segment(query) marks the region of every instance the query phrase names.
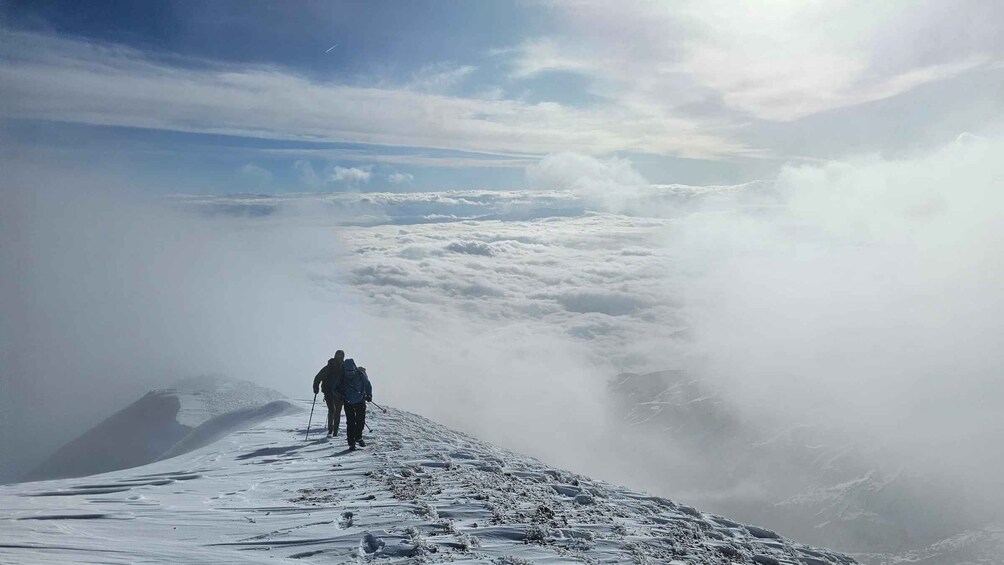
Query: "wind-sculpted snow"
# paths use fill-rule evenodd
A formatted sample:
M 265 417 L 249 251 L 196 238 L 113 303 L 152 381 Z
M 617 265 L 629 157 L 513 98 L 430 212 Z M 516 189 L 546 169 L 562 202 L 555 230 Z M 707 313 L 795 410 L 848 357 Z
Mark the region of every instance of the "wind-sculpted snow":
M 25 480 L 78 477 L 109 471 L 134 467 L 177 455 L 204 446 L 235 430 L 252 426 L 264 420 L 298 408 L 278 400 L 284 397 L 280 393 L 246 381 L 230 379 L 220 376 L 202 376 L 179 380 L 171 387 L 152 391 L 61 448 L 40 465 L 25 476 Z
M 278 392 L 244 380 L 231 379 L 220 375 L 204 375 L 180 380 L 169 388 L 163 389 L 159 392 L 180 398 L 181 404 L 177 417 L 179 423 L 192 427 L 197 427 L 216 417 L 241 409 L 259 407 L 271 402 L 283 399 L 283 395 Z
M 214 417 L 201 424 L 159 458 L 163 460 L 209 445 L 234 431 L 251 427 L 259 423 L 284 414 L 301 412 L 299 408 L 285 401 L 277 400 L 261 406 L 240 409 Z
M 790 542 L 766 528 L 742 524 L 677 503 L 546 466 L 539 461 L 501 449 L 409 413 L 391 409 L 385 413 L 371 412 L 367 447 L 350 453 L 339 438 L 304 441 L 304 414 L 284 415 L 232 434 L 207 447 L 147 466 L 74 480 L 58 480 L 0 487 L 0 561 L 7 563 L 173 563 L 274 562 L 283 558 L 322 563 L 357 562 L 410 563 L 630 563 L 804 565 L 855 563 L 847 556 Z

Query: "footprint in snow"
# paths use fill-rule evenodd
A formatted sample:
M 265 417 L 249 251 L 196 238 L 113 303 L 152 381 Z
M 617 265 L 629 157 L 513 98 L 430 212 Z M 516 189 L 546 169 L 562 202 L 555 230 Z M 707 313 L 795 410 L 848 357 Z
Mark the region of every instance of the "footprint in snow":
M 371 533 L 367 533 L 362 539 L 360 543 L 361 546 L 366 553 L 370 554 L 374 553 L 385 546 L 385 542 Z

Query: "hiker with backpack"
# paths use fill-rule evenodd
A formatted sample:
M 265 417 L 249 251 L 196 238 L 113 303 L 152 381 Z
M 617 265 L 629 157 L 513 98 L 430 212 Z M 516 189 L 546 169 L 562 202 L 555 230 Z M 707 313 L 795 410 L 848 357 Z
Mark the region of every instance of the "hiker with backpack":
M 328 409 L 327 430 L 327 438 L 337 436 L 343 404 L 342 396 L 338 393 L 334 385 L 341 380 L 345 355 L 343 350 L 338 350 L 333 358 L 329 359 L 328 363 L 318 372 L 313 381 L 313 391 L 316 399 L 319 389 L 323 392 L 325 403 Z
M 345 359 L 342 365 L 342 372 L 339 380 L 334 382 L 333 388 L 343 401 L 346 416 L 347 438 L 350 451 L 356 450 L 356 446 L 365 447 L 365 442 L 362 437 L 362 433 L 365 423 L 366 402 L 372 401 L 372 387 L 365 369 L 361 367 L 357 367 L 353 359 Z

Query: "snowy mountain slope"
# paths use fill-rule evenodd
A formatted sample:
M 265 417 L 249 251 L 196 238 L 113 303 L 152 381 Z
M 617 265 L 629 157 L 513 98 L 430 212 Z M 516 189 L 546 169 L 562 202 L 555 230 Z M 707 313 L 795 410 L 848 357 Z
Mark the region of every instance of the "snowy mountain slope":
M 667 371 L 645 374 L 622 374 L 611 383 L 628 428 L 657 433 L 686 454 L 685 465 L 664 469 L 670 480 L 664 487 L 684 493 L 688 502 L 749 520 L 771 524 L 780 531 L 812 543 L 832 545 L 860 553 L 859 559 L 878 564 L 912 548 L 922 548 L 979 529 L 993 517 L 981 517 L 970 511 L 960 492 L 946 492 L 938 483 L 902 471 L 876 468 L 873 461 L 881 459 L 855 445 L 828 444 L 822 431 L 807 427 L 778 428 L 767 421 L 750 421 L 720 393 L 684 371 Z M 745 482 L 752 488 L 729 495 L 729 486 Z
M 868 563 L 881 563 L 885 565 L 998 565 L 1004 561 L 1004 524 L 996 523 L 981 529 L 963 532 L 932 544 L 926 547 L 895 554 L 862 554 L 859 558 Z
M 198 427 L 212 418 L 241 409 L 261 406 L 270 402 L 285 399 L 284 395 L 274 390 L 244 380 L 234 379 L 219 375 L 205 375 L 180 380 L 171 387 L 158 392 L 179 397 L 181 406 L 177 415 L 178 423 L 192 427 Z
M 248 382 L 219 376 L 203 376 L 180 380 L 171 387 L 152 391 L 131 405 L 111 416 L 58 450 L 25 476 L 24 480 L 77 477 L 142 465 L 154 461 L 168 453 L 178 454 L 206 443 L 196 443 L 196 437 L 205 442 L 210 435 L 204 425 L 213 419 L 238 410 L 257 408 L 284 398 L 280 393 Z M 218 436 L 225 430 L 224 422 L 216 421 L 213 428 Z M 242 413 L 228 420 L 233 424 L 245 421 Z M 272 410 L 284 409 L 276 404 Z
M 139 466 L 153 461 L 191 431 L 191 427 L 180 424 L 176 419 L 180 406 L 180 400 L 175 396 L 154 391 L 147 394 L 134 403 L 105 420 L 61 448 L 24 476 L 24 481 L 83 476 L 119 469 Z
M 676 503 L 562 471 L 448 429 L 416 415 L 392 409 L 385 413 L 371 412 L 368 447 L 352 453 L 344 449 L 344 442 L 319 438 L 304 442 L 304 413 L 284 415 L 231 434 L 210 446 L 141 467 L 77 479 L 0 486 L 0 561 L 7 563 L 117 563 L 148 562 L 193 563 L 303 561 L 313 562 L 604 563 L 730 563 L 808 565 L 854 563 L 847 556 L 790 542 L 763 528 L 747 526 Z

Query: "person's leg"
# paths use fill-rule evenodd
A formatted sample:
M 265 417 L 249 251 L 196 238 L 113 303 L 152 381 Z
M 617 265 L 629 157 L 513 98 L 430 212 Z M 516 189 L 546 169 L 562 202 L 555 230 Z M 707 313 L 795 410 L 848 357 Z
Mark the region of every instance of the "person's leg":
M 333 430 L 334 404 L 334 399 L 329 395 L 325 395 L 324 400 L 328 410 L 327 413 L 327 432 L 329 436 L 332 435 Z
M 343 405 L 340 400 L 336 400 L 334 403 L 333 435 L 337 435 L 340 426 L 341 416 Z
M 357 442 L 362 442 L 362 436 L 365 425 L 366 404 L 367 403 L 363 402 L 358 405 L 357 412 L 356 434 L 356 438 Z
M 345 404 L 344 407 L 346 418 L 346 435 L 348 444 L 351 448 L 355 448 L 356 436 L 356 426 L 357 418 L 355 405 Z

